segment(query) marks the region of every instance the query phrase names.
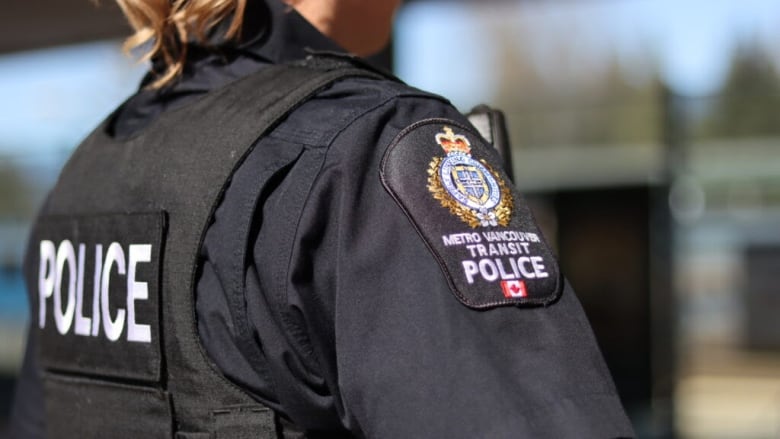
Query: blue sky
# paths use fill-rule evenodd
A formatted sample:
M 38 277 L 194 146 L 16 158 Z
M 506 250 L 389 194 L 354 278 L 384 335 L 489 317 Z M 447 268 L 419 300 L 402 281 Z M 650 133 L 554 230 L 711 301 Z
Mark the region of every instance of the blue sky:
M 119 103 L 134 91 L 145 69 L 122 54 L 119 42 L 110 41 L 0 56 L 0 161 L 5 157 L 22 158 L 31 157 L 54 150 L 69 149 L 83 137 Z
M 726 75 L 730 51 L 740 40 L 753 39 L 770 48 L 775 59 L 780 58 L 780 0 L 562 0 L 554 1 L 501 2 L 491 7 L 485 2 L 434 2 L 413 4 L 400 14 L 396 37 L 397 68 L 400 76 L 413 85 L 449 96 L 462 108 L 472 105 L 492 92 L 491 81 L 493 77 L 490 66 L 498 55 L 494 49 L 497 39 L 495 29 L 505 29 L 531 51 L 535 64 L 543 75 L 562 75 L 570 68 L 601 64 L 616 55 L 630 71 L 633 67 L 638 75 L 656 59 L 663 76 L 678 92 L 694 95 L 716 92 Z M 551 56 L 561 42 L 572 47 L 576 55 L 570 66 Z M 443 73 L 443 65 L 458 66 Z

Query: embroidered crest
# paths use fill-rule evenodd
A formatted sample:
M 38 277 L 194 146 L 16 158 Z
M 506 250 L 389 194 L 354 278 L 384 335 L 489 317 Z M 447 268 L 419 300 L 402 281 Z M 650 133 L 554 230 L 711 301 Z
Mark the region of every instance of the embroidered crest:
M 471 145 L 466 136 L 454 133 L 450 126 L 443 126 L 444 132 L 435 134 L 435 140 L 446 153 L 446 157 L 436 157 L 430 162 L 428 170 L 428 189 L 441 205 L 458 217 L 472 228 L 494 226 L 507 226 L 510 222 L 513 204 L 511 193 L 502 178 L 496 178 L 496 173 L 487 162 L 474 160 L 471 155 Z

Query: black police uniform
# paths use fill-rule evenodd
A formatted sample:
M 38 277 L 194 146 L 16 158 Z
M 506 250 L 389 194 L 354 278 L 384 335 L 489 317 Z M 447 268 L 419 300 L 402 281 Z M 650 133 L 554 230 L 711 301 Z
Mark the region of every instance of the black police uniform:
M 390 438 L 630 437 L 634 436 L 579 303 L 560 273 L 521 196 L 508 183 L 495 154 L 455 109 L 442 99 L 370 73 L 340 79 L 301 104 L 263 135 L 230 178 L 200 245 L 194 303 L 199 341 L 216 368 L 254 401 L 272 409 L 287 432 L 307 432 L 308 436 Z M 340 51 L 296 13 L 271 0 L 271 24 L 254 23 L 251 2 L 242 43 L 218 54 L 194 47 L 182 80 L 160 92 L 142 90 L 125 103 L 104 126 L 107 137 L 130 140 L 156 127 L 165 114 L 195 114 L 192 109 L 206 93 L 279 64 L 306 58 L 306 48 L 321 51 Z M 33 330 L 15 402 L 12 426 L 19 437 L 44 437 L 44 395 Z M 166 230 L 165 218 L 151 215 L 139 221 L 143 230 Z M 143 361 L 137 379 L 127 372 L 120 383 L 128 388 L 145 379 Z M 154 363 L 176 370 L 176 355 Z M 161 323 L 161 338 L 182 335 Z M 75 419 L 73 423 L 108 423 L 112 420 Z M 100 373 L 108 375 L 127 364 L 109 366 Z M 159 255 L 140 255 L 139 261 L 156 261 Z M 71 360 L 61 351 L 62 365 Z

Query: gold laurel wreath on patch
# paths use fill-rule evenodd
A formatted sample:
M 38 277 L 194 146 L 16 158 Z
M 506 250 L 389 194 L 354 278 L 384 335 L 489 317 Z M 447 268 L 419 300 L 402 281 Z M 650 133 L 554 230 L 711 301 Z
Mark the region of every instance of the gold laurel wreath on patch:
M 447 192 L 442 183 L 439 171 L 440 165 L 444 158 L 440 157 L 435 157 L 429 164 L 428 175 L 428 189 L 432 193 L 433 197 L 439 201 L 443 207 L 449 209 L 451 213 L 457 216 L 472 228 L 477 228 L 481 226 L 481 221 L 476 211 L 458 202 Z M 509 225 L 510 220 L 513 207 L 513 201 L 511 192 L 502 178 L 496 178 L 501 194 L 501 198 L 499 202 L 493 210 L 496 216 L 496 220 L 498 224 L 505 227 Z M 497 174 L 485 160 L 479 160 L 495 178 Z

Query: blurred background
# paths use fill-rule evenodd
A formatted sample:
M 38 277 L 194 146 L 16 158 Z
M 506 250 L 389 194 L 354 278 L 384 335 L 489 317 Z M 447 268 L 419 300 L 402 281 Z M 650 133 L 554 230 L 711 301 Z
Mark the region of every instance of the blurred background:
M 780 289 L 776 282 L 780 268 L 780 2 L 774 0 L 563 0 L 425 1 L 406 1 L 399 14 L 392 48 L 377 58 L 410 84 L 448 96 L 462 112 L 482 102 L 504 109 L 510 129 L 515 184 L 525 193 L 585 307 L 624 402 L 641 438 L 780 438 Z M 14 378 L 20 366 L 29 313 L 20 268 L 29 223 L 69 154 L 82 137 L 135 88 L 146 67 L 120 54 L 121 38 L 129 32 L 114 4 L 105 0 L 97 9 L 88 0 L 11 0 L 0 17 L 0 430 L 7 419 Z

